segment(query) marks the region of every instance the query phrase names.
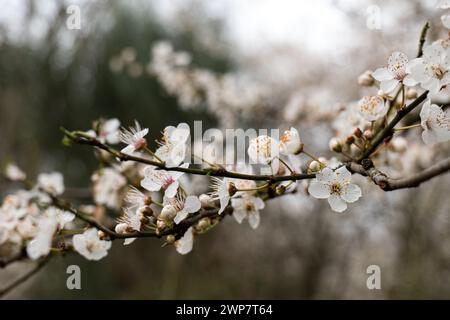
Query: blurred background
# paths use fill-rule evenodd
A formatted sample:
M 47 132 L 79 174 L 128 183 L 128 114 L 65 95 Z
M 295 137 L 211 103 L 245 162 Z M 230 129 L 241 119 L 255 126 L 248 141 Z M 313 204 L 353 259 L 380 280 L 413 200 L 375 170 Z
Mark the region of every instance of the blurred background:
M 391 51 L 403 51 L 412 59 L 416 53 L 420 30 L 426 21 L 432 22 L 429 39 L 447 36 L 441 27 L 435 1 L 367 1 L 225 0 L 221 1 L 181 0 L 124 1 L 3 0 L 0 15 L 0 166 L 12 159 L 34 178 L 39 172 L 56 170 L 64 173 L 66 185 L 74 188 L 89 186 L 96 161 L 89 149 L 82 147 L 65 148 L 59 127 L 88 130 L 95 119 L 118 117 L 125 126 L 137 119 L 151 131 L 149 141 L 155 140 L 166 125 L 203 120 L 203 128 L 298 128 L 306 144 L 317 154 L 329 156 L 328 142 L 336 129 L 329 124 L 337 107 L 371 92 L 358 86 L 357 77 L 366 70 L 384 66 Z M 384 193 L 359 176 L 364 197 L 343 214 L 335 214 L 322 201 L 312 201 L 301 192 L 270 202 L 262 214 L 262 223 L 257 230 L 229 219 L 196 241 L 193 252 L 183 257 L 154 239 L 141 239 L 128 248 L 116 242 L 107 258 L 99 262 L 89 262 L 77 255 L 55 258 L 34 278 L 7 296 L 13 298 L 73 299 L 315 299 L 450 298 L 450 182 L 448 174 L 428 182 L 417 189 Z M 66 269 L 69 264 L 80 264 L 82 272 L 82 290 L 68 290 Z M 381 266 L 382 290 L 368 290 L 366 269 L 370 265 Z M 31 266 L 25 261 L 0 270 L 0 286 Z M 81 8 L 81 29 L 68 29 L 66 8 L 73 3 Z M 1 183 L 0 192 L 3 196 L 15 187 Z M 202 189 L 204 182 L 192 180 L 194 188 Z M 179 51 L 175 63 L 167 58 Z M 191 74 L 196 74 L 195 82 L 188 79 Z

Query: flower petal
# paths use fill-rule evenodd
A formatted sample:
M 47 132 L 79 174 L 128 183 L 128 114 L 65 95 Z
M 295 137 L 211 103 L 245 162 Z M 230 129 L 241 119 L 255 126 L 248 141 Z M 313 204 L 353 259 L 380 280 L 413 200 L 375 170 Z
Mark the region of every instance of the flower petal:
M 254 212 L 248 215 L 248 221 L 250 226 L 254 229 L 255 229 L 259 226 L 260 222 L 260 213 L 258 212 Z
M 314 180 L 310 183 L 308 190 L 309 194 L 318 199 L 324 199 L 329 197 L 330 195 L 330 187 L 325 184 L 321 182 Z
M 359 186 L 355 184 L 349 184 L 345 186 L 344 187 L 341 193 L 341 198 L 347 202 L 351 203 L 356 201 L 363 195 Z
M 253 204 L 256 209 L 256 210 L 260 210 L 264 209 L 265 205 L 264 201 L 261 198 L 257 197 L 253 197 L 253 201 L 252 199 Z
M 134 242 L 137 238 L 126 238 L 124 241 L 124 245 L 128 245 Z
M 175 242 L 175 245 L 177 252 L 183 255 L 188 253 L 192 250 L 194 238 L 193 227 L 190 227 L 185 233 L 182 238 L 181 238 Z
M 179 186 L 179 182 L 178 181 L 174 181 L 169 185 L 165 191 L 165 195 L 166 197 L 171 198 L 175 197 L 176 194 Z
M 326 167 L 316 175 L 316 180 L 322 182 L 328 182 L 332 181 L 335 177 L 335 174 L 333 170 L 327 167 Z
M 345 166 L 343 166 L 335 170 L 335 173 L 337 177 L 337 181 L 341 184 L 343 184 L 347 183 L 351 181 L 351 174 Z
M 393 80 L 389 80 L 383 81 L 380 83 L 380 89 L 385 93 L 389 93 L 393 91 L 397 86 L 399 83 L 399 81 L 394 79 Z
M 227 194 L 226 196 L 223 196 L 219 198 L 220 202 L 220 208 L 218 212 L 218 214 L 220 214 L 225 210 L 228 205 L 230 198 Z
M 444 27 L 450 29 L 450 15 L 442 15 L 441 18 L 442 24 L 443 22 Z
M 328 201 L 330 205 L 332 210 L 336 212 L 343 212 L 345 209 L 346 211 L 347 206 L 346 202 L 340 198 L 341 197 L 333 193 L 328 199 Z
M 135 147 L 133 145 L 129 145 L 127 146 L 121 150 L 121 153 L 131 155 L 135 152 Z
M 189 213 L 194 213 L 200 210 L 201 208 L 201 203 L 197 196 L 188 196 L 185 201 L 184 208 L 185 211 Z
M 410 75 L 407 75 L 403 80 L 403 84 L 407 86 L 411 86 L 410 87 L 417 85 L 418 82 Z
M 179 211 L 176 215 L 174 219 L 175 224 L 178 224 L 187 217 L 189 213 L 185 210 L 180 210 L 182 211 Z
M 379 68 L 372 73 L 372 77 L 379 81 L 384 81 L 393 79 L 393 74 L 386 68 Z

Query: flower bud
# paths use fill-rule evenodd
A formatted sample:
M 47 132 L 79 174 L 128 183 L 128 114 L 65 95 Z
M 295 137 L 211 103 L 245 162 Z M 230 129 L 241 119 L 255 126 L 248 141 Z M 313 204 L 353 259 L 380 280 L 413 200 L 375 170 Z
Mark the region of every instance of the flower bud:
M 237 189 L 234 183 L 232 182 L 230 182 L 228 188 L 228 192 L 230 196 L 234 196 L 236 194 L 237 190 Z
M 161 220 L 158 220 L 157 223 L 157 228 L 158 230 L 162 230 L 162 229 L 166 228 L 167 225 L 166 225 L 165 221 Z
M 100 240 L 104 240 L 108 238 L 107 234 L 103 231 L 102 230 L 98 230 L 98 236 Z
M 141 214 L 140 219 L 140 221 L 141 225 L 145 225 L 149 223 L 149 221 L 148 217 L 144 216 L 146 215 Z
M 199 197 L 200 203 L 201 201 L 201 206 L 204 208 L 210 208 L 214 207 L 214 201 L 212 197 L 206 194 L 201 194 Z
M 145 196 L 144 199 L 144 203 L 146 206 L 150 206 L 152 203 L 152 198 L 148 196 Z
M 275 191 L 277 195 L 283 195 L 285 193 L 286 189 L 286 187 L 282 185 L 280 185 L 276 187 Z
M 303 151 L 303 147 L 303 143 L 302 143 L 298 133 L 297 129 L 296 129 L 292 127 L 290 130 L 284 132 L 280 139 L 280 147 L 283 153 L 288 154 L 296 155 Z
M 362 86 L 370 87 L 371 86 L 375 83 L 375 79 L 372 76 L 372 71 L 370 70 L 366 70 L 365 72 L 361 74 L 358 78 L 358 84 Z
M 321 167 L 320 163 L 318 161 L 314 160 L 310 162 L 309 166 L 309 170 L 313 172 L 315 172 L 320 171 Z
M 391 140 L 391 145 L 394 151 L 401 153 L 405 152 L 407 149 L 407 140 L 401 137 L 397 137 Z
M 168 235 L 166 238 L 166 242 L 169 244 L 173 244 L 174 243 L 176 239 L 174 235 Z
M 360 149 L 357 145 L 353 144 L 351 144 L 350 147 L 350 154 L 354 154 L 353 155 L 360 153 L 361 150 Z
M 165 220 L 169 220 L 173 219 L 176 215 L 177 213 L 176 208 L 172 205 L 167 205 L 165 206 L 164 206 L 159 216 L 159 218 Z
M 357 138 L 361 138 L 363 136 L 363 132 L 358 128 L 355 128 L 353 132 L 353 135 L 357 137 Z
M 153 215 L 153 211 L 149 205 L 146 205 L 144 206 L 140 208 L 139 208 L 138 212 L 142 214 L 144 216 L 149 217 L 147 216 L 151 216 Z
M 197 227 L 202 230 L 206 229 L 208 226 L 209 228 L 210 222 L 209 218 L 204 218 L 202 219 L 198 222 Z
M 354 143 L 355 139 L 354 136 L 350 135 L 352 136 L 348 136 L 346 139 L 346 144 L 350 145 Z
M 339 152 L 343 151 L 342 150 L 342 145 L 338 138 L 332 138 L 329 143 L 330 150 L 340 153 Z
M 373 138 L 373 131 L 369 129 L 365 130 L 363 134 L 365 138 L 369 140 Z
M 116 233 L 121 234 L 127 233 L 128 225 L 125 223 L 120 223 L 116 225 L 115 230 Z
M 417 98 L 417 94 L 418 95 L 416 90 L 412 88 L 411 88 L 407 90 L 406 94 L 406 98 L 410 100 L 415 99 Z

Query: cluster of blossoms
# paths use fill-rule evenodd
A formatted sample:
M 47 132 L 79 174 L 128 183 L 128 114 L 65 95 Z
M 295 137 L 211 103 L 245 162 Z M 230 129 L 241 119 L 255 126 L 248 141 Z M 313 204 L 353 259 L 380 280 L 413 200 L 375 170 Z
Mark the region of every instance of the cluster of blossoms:
M 172 244 L 181 255 L 192 251 L 195 236 L 207 231 L 216 225 L 225 214 L 231 213 L 239 224 L 246 218 L 252 228 L 257 228 L 260 223 L 260 211 L 264 209 L 269 187 L 278 195 L 295 190 L 296 182 L 287 179 L 272 186 L 267 183 L 261 184 L 249 179 L 227 177 L 223 178 L 212 177 L 211 192 L 199 195 L 188 195 L 180 180 L 190 166 L 185 160 L 189 147 L 190 127 L 185 123 L 165 128 L 157 150 L 153 153 L 147 146 L 146 134 L 150 131 L 136 123 L 134 127 L 121 128 L 117 119 L 96 122 L 93 130 L 79 133 L 86 139 L 91 139 L 105 145 L 125 143 L 119 154 L 136 156 L 155 162 L 155 165 L 138 163 L 131 161 L 120 162 L 103 150 L 96 151 L 105 164 L 92 175 L 94 205 L 80 207 L 83 213 L 98 221 L 107 221 L 104 208 L 115 209 L 122 208 L 122 213 L 113 229 L 116 234 L 125 236 L 124 245 L 130 245 L 140 234 L 150 231 L 166 236 L 166 244 Z M 106 256 L 111 246 L 110 235 L 83 219 L 75 220 L 76 212 L 66 211 L 54 201 L 64 193 L 63 177 L 60 173 L 40 174 L 34 187 L 28 190 L 21 190 L 5 198 L 0 211 L 0 246 L 3 257 L 13 257 L 22 253 L 24 248 L 30 259 L 37 259 L 47 255 L 53 250 L 57 251 L 71 248 L 89 260 L 98 260 Z M 264 167 L 276 177 L 295 173 L 290 163 L 293 157 L 304 152 L 303 145 L 298 132 L 294 127 L 284 132 L 279 141 L 269 136 L 259 136 L 249 141 L 248 154 L 251 163 Z M 344 166 L 334 175 L 317 176 L 317 180 L 329 186 L 328 196 L 318 192 L 317 183 L 312 182 L 310 194 L 319 198 L 328 198 L 333 211 L 343 211 L 343 205 L 335 197 L 350 202 L 356 201 L 359 196 L 356 191 L 360 189 L 351 183 L 349 175 Z M 28 184 L 26 174 L 16 166 L 10 165 L 4 170 L 8 179 Z M 184 221 L 196 216 L 202 210 L 217 210 L 217 216 L 203 218 L 179 229 Z M 326 160 L 311 161 L 310 169 L 319 172 L 334 171 L 327 167 Z M 240 164 L 232 167 L 229 172 L 253 174 L 253 165 Z M 342 173 L 342 179 L 336 178 Z
M 241 118 L 246 116 L 253 117 L 252 110 L 266 103 L 269 90 L 262 84 L 251 80 L 242 74 L 230 73 L 219 75 L 208 70 L 192 66 L 192 56 L 186 51 L 175 51 L 170 42 L 162 41 L 157 43 L 152 47 L 150 61 L 145 68 L 148 75 L 155 77 L 166 91 L 177 98 L 179 105 L 183 108 L 188 109 L 200 106 L 206 106 L 209 112 L 217 117 L 225 128 L 235 123 L 237 115 Z M 123 49 L 121 53 L 111 58 L 110 63 L 110 69 L 114 72 L 126 72 L 132 77 L 144 75 L 142 65 L 136 62 L 136 53 L 134 49 L 128 47 Z
M 63 177 L 59 172 L 39 174 L 37 182 L 30 190 L 20 190 L 5 197 L 0 208 L 0 257 L 5 258 L 13 258 L 19 256 L 25 251 L 30 259 L 35 260 L 48 255 L 51 250 L 60 250 L 65 244 L 65 235 L 74 231 L 74 223 L 75 215 L 71 212 L 63 210 L 53 206 L 52 198 L 62 195 L 64 191 Z M 91 260 L 98 260 L 107 255 L 107 250 L 111 247 L 111 242 L 100 239 L 98 230 L 91 228 L 80 234 L 76 234 L 72 239 L 74 250 Z M 6 177 L 13 181 L 25 183 L 26 175 L 16 166 L 11 164 L 5 170 Z
M 391 164 L 393 157 L 401 158 L 396 155 L 404 154 L 405 150 L 411 155 L 415 154 L 407 150 L 415 148 L 416 144 L 409 144 L 398 135 L 408 129 L 416 128 L 422 128 L 421 136 L 424 144 L 430 146 L 450 140 L 450 115 L 443 108 L 432 102 L 449 89 L 450 80 L 450 47 L 447 39 L 441 39 L 423 47 L 421 54 L 417 58 L 410 60 L 407 55 L 401 52 L 393 52 L 388 59 L 386 67 L 379 68 L 374 71 L 366 71 L 358 79 L 359 84 L 365 87 L 379 87 L 376 95 L 364 96 L 358 103 L 351 103 L 342 109 L 332 125 L 337 134 L 330 141 L 329 145 L 331 150 L 340 153 L 349 160 L 360 158 L 377 134 L 381 132 L 394 117 L 418 97 L 418 91 L 423 90 L 427 96 L 417 116 L 417 122 L 410 117 L 403 126 L 394 127 L 389 139 L 384 141 L 389 152 L 377 152 L 372 158 L 381 168 L 389 159 Z M 439 7 L 448 8 L 448 1 L 443 1 Z
M 62 205 L 61 199 L 65 191 L 63 177 L 60 173 L 40 174 L 34 184 L 27 180 L 27 175 L 15 165 L 5 167 L 5 175 L 9 180 L 24 183 L 28 188 L 6 196 L 0 208 L 0 258 L 13 258 L 26 253 L 31 260 L 45 257 L 52 251 L 65 251 L 71 248 L 89 260 L 99 260 L 106 256 L 113 240 L 117 238 L 124 239 L 124 245 L 129 245 L 142 236 L 164 237 L 166 245 L 171 245 L 181 254 L 188 254 L 192 249 L 195 238 L 215 227 L 226 215 L 231 214 L 239 224 L 247 220 L 251 228 L 256 229 L 261 223 L 261 212 L 265 207 L 265 200 L 297 191 L 298 180 L 303 180 L 302 187 L 306 194 L 318 199 L 326 199 L 333 212 L 342 212 L 362 196 L 361 188 L 352 181 L 351 163 L 359 166 L 368 157 L 375 161 L 396 162 L 408 153 L 420 153 L 420 148 L 414 148 L 395 132 L 421 126 L 423 143 L 430 145 L 450 140 L 450 118 L 446 111 L 432 102 L 433 97 L 450 85 L 450 47 L 447 39 L 437 41 L 423 48 L 423 54 L 411 61 L 404 53 L 395 52 L 388 58 L 387 65 L 372 72 L 366 72 L 358 78 L 361 85 L 378 88 L 375 95 L 365 97 L 341 111 L 332 124 L 337 133 L 329 143 L 330 149 L 341 155 L 342 161 L 315 156 L 307 152 L 298 131 L 293 126 L 278 139 L 267 135 L 257 136 L 250 140 L 247 151 L 248 160 L 228 167 L 212 158 L 207 160 L 201 155 L 201 169 L 190 166 L 190 127 L 185 123 L 166 127 L 155 151 L 150 150 L 147 138 L 150 129 L 142 127 L 136 120 L 134 127 L 122 128 L 119 119 L 99 120 L 90 131 L 65 132 L 68 144 L 80 142 L 94 146 L 101 165 L 92 175 L 92 199 L 94 204 L 83 206 Z M 250 89 L 232 77 L 219 77 L 203 70 L 190 67 L 190 54 L 177 52 L 167 43 L 159 43 L 153 50 L 148 72 L 157 76 L 166 89 L 179 97 L 181 105 L 188 106 L 206 103 L 223 118 L 227 109 L 234 115 L 255 104 L 261 104 L 263 96 L 257 87 Z M 389 123 L 405 110 L 409 101 L 418 101 L 418 87 L 425 91 L 426 98 L 417 117 L 417 124 L 389 128 Z M 210 190 L 197 196 L 189 192 L 184 180 L 186 173 L 211 176 Z M 133 74 L 138 74 L 134 51 L 129 48 L 111 61 L 111 68 L 116 71 L 135 69 Z M 106 211 L 120 211 L 120 216 L 108 217 Z M 125 144 L 120 151 L 111 146 L 120 143 Z M 443 2 L 442 7 L 449 8 L 448 2 Z M 250 93 L 241 92 L 244 86 Z M 309 157 L 304 162 L 301 156 Z

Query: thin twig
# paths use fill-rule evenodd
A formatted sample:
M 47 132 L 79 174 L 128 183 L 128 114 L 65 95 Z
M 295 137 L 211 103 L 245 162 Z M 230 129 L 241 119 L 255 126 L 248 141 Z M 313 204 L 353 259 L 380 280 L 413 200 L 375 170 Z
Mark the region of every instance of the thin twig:
M 121 161 L 133 161 L 154 166 L 162 170 L 182 172 L 191 174 L 208 176 L 223 177 L 248 180 L 277 182 L 295 180 L 311 179 L 315 177 L 315 174 L 300 174 L 300 173 L 283 176 L 246 174 L 229 171 L 223 168 L 210 168 L 202 169 L 178 167 L 167 167 L 164 162 L 160 162 L 149 159 L 126 154 L 123 153 L 103 143 L 92 137 L 87 136 L 79 132 L 71 132 L 65 129 L 62 129 L 66 136 L 71 139 L 74 143 L 93 146 L 106 151 Z
M 387 125 L 387 126 L 380 131 L 378 133 L 370 143 L 367 149 L 357 158 L 357 162 L 359 163 L 364 159 L 368 158 L 386 138 L 392 135 L 395 125 L 404 117 L 422 103 L 427 97 L 429 91 L 426 91 L 417 98 L 414 101 L 404 108 L 400 109 L 391 121 Z
M 417 56 L 417 58 L 420 58 L 423 54 L 423 47 L 426 40 L 426 36 L 428 31 L 430 27 L 430 23 L 428 22 L 426 22 L 424 26 L 422 28 L 419 41 Z
M 29 271 L 20 277 L 4 288 L 0 290 L 0 297 L 2 297 L 20 285 L 26 281 L 41 270 L 49 260 L 50 259 L 50 255 L 47 256 L 40 261 Z

